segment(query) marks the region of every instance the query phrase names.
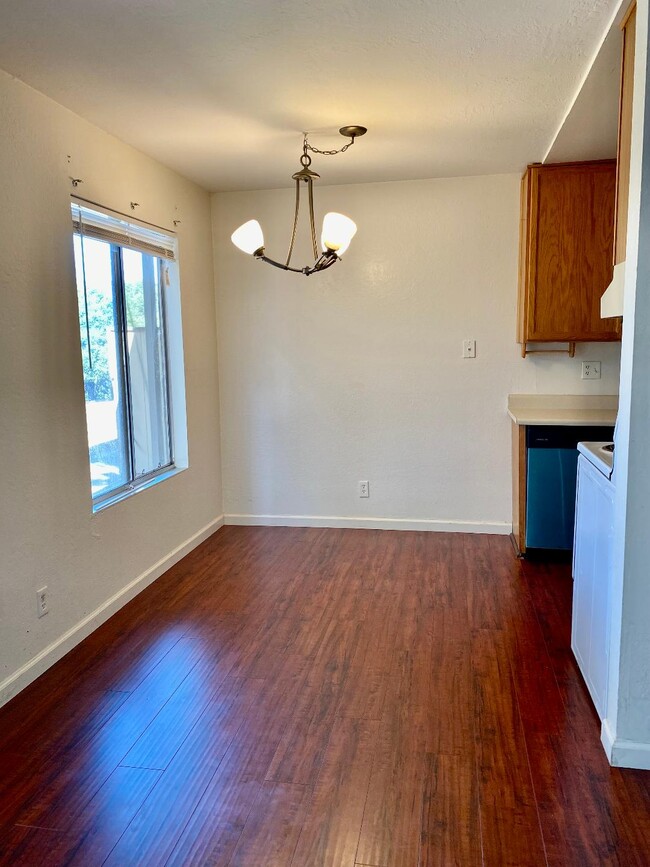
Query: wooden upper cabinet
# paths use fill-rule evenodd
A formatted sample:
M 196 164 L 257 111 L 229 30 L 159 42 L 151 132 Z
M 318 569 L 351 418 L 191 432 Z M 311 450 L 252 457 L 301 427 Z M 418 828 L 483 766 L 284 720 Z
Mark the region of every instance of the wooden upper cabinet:
M 632 2 L 621 24 L 623 40 L 618 133 L 618 149 L 615 236 L 614 263 L 618 264 L 626 259 L 627 218 L 629 190 L 632 117 L 633 84 L 636 22 L 636 2 Z
M 529 166 L 522 180 L 518 322 L 518 340 L 525 349 L 526 342 L 620 341 L 620 324 L 614 320 L 600 318 L 600 299 L 612 279 L 616 180 L 616 160 Z

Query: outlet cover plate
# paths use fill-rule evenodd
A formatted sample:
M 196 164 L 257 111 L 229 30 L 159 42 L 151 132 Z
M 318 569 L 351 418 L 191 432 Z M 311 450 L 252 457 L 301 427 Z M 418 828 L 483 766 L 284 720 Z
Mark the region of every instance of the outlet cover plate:
M 582 369 L 581 378 L 584 380 L 588 379 L 592 380 L 601 378 L 601 361 L 584 361 L 582 364 Z
M 48 590 L 47 585 L 37 590 L 37 614 L 39 618 L 43 617 L 49 612 L 48 601 Z

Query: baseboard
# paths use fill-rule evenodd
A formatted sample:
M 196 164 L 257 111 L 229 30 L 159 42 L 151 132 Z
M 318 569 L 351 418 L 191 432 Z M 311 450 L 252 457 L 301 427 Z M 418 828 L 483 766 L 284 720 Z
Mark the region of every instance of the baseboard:
M 215 519 L 173 550 L 103 603 L 15 672 L 10 675 L 0 683 L 0 707 L 26 687 L 126 604 L 192 550 L 225 524 L 223 515 Z
M 601 731 L 601 742 L 602 744 L 610 764 L 612 764 L 612 753 L 615 737 L 612 732 L 607 718 L 602 720 Z
M 478 533 L 508 535 L 512 532 L 512 525 L 508 523 L 492 522 L 474 522 L 373 517 L 310 516 L 298 515 L 275 515 L 225 514 L 225 525 L 261 526 L 315 527 L 322 528 L 351 528 L 397 530 L 412 530 L 461 533 Z
M 606 718 L 601 725 L 601 740 L 611 766 L 634 769 L 650 770 L 650 743 L 638 742 L 617 738 L 611 730 Z

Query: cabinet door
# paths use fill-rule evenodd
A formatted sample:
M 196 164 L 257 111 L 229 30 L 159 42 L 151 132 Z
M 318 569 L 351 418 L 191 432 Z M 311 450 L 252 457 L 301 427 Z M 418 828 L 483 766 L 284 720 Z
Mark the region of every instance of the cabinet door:
M 527 197 L 526 251 L 522 270 L 524 298 L 520 300 L 523 322 L 520 328 L 520 341 L 579 341 L 620 339 L 619 324 L 600 317 L 600 299 L 612 278 L 616 162 L 612 161 L 533 166 L 528 169 L 528 182 L 521 191 Z

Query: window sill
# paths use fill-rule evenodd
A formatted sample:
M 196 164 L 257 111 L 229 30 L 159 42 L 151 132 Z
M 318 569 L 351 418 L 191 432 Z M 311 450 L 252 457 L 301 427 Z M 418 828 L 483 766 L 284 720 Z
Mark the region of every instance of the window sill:
M 112 496 L 105 499 L 98 503 L 93 503 L 92 510 L 93 514 L 97 514 L 104 510 L 160 483 L 185 471 L 188 467 L 181 467 L 173 466 L 157 475 L 135 484 L 129 489 L 118 491 Z

